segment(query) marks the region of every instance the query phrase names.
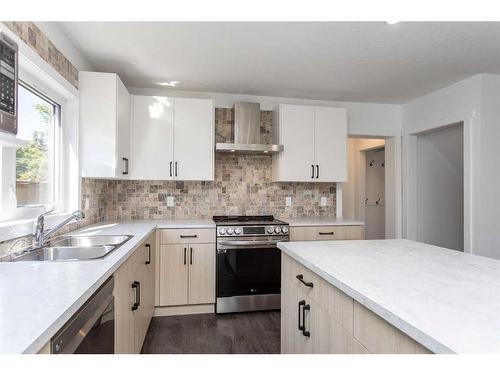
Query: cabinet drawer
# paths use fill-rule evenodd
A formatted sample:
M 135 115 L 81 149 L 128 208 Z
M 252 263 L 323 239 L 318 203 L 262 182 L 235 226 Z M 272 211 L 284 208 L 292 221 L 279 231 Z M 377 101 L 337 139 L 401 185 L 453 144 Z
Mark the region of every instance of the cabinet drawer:
M 191 243 L 215 243 L 215 229 L 206 228 L 208 229 L 169 229 L 161 230 L 160 235 L 160 244 Z
M 425 348 L 414 340 L 389 323 L 360 304 L 356 302 L 354 304 L 354 336 L 357 341 L 371 353 L 380 354 L 394 354 L 431 353 Z
M 321 227 L 294 227 L 290 228 L 290 241 L 306 241 L 329 240 L 340 240 L 345 239 L 346 231 L 347 227 L 341 226 L 325 226 Z
M 291 285 L 297 288 L 303 296 L 314 301 L 334 319 L 350 334 L 352 334 L 353 328 L 353 318 L 352 314 L 353 308 L 353 299 L 320 277 L 310 270 L 303 266 L 287 255 L 282 252 L 282 267 L 283 281 L 287 282 Z M 301 274 L 303 283 L 296 277 Z M 312 287 L 305 285 L 305 283 L 312 283 Z

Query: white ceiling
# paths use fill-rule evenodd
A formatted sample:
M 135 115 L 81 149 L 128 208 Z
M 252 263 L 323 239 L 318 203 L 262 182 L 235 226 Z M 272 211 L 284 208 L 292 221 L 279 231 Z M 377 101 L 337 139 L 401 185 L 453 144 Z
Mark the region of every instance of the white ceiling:
M 402 103 L 478 73 L 500 73 L 500 23 L 430 23 L 406 22 L 390 25 L 383 22 L 275 23 L 186 23 L 164 22 L 63 22 L 57 23 L 80 50 L 97 71 L 117 72 L 127 86 L 156 87 L 155 83 L 168 80 L 180 80 L 179 89 L 188 90 L 332 100 L 390 103 Z

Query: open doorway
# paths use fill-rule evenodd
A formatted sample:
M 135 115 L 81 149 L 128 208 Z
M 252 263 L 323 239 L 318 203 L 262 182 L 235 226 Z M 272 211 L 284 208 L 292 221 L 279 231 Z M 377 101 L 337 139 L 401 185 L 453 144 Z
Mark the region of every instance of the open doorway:
M 386 215 L 387 208 L 386 201 L 386 191 L 394 182 L 390 177 L 394 175 L 389 173 L 390 182 L 386 184 L 386 140 L 381 138 L 369 138 L 349 137 L 348 142 L 348 182 L 343 184 L 342 195 L 343 217 L 363 221 L 365 225 L 365 239 L 377 239 L 394 238 L 394 214 L 390 212 Z M 387 228 L 388 221 L 391 228 Z M 389 165 L 389 170 L 394 166 Z
M 412 173 L 416 173 L 416 209 L 417 241 L 461 251 L 464 251 L 464 154 L 463 122 L 416 134 L 416 170 Z

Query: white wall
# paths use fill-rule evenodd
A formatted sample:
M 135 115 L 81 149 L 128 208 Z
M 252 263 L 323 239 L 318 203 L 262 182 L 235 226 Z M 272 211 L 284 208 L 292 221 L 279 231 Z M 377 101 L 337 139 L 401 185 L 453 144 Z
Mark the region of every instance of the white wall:
M 402 105 L 402 118 L 403 146 L 406 151 L 403 156 L 403 222 L 404 234 L 411 238 L 416 223 L 410 222 L 413 212 L 412 203 L 411 158 L 412 134 L 461 121 L 464 121 L 464 139 L 465 193 L 464 197 L 465 213 L 464 218 L 466 230 L 464 248 L 476 254 L 500 259 L 500 219 L 497 198 L 497 193 L 500 180 L 499 164 L 500 160 L 500 75 L 480 74 Z
M 259 102 L 261 106 L 261 110 L 273 110 L 279 103 L 290 104 L 298 104 L 342 107 L 347 108 L 348 116 L 348 132 L 353 135 L 398 136 L 401 134 L 401 106 L 388 104 L 346 102 L 277 97 L 215 93 L 200 92 L 177 90 L 158 88 L 147 88 L 127 87 L 132 94 L 143 95 L 152 95 L 176 97 L 184 97 L 211 98 L 215 100 L 215 106 L 221 108 L 231 108 L 235 101 Z
M 456 250 L 463 251 L 464 241 L 464 202 L 463 191 L 464 187 L 463 180 L 463 124 L 458 124 L 430 131 L 420 134 L 417 139 L 417 240 L 423 242 Z
M 365 207 L 365 235 L 366 239 L 385 239 L 385 168 L 381 166 L 385 161 L 385 153 L 384 149 L 371 150 L 366 152 L 366 182 L 365 195 L 368 201 Z M 369 164 L 373 161 L 373 165 Z

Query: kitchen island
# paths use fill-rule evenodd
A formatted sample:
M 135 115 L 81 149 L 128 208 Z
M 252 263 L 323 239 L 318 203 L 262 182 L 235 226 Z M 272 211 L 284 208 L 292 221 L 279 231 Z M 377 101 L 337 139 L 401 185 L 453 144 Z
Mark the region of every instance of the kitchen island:
M 279 247 L 282 251 L 282 352 L 391 353 L 500 353 L 500 261 L 407 240 L 379 240 L 375 241 L 332 241 L 279 243 Z

